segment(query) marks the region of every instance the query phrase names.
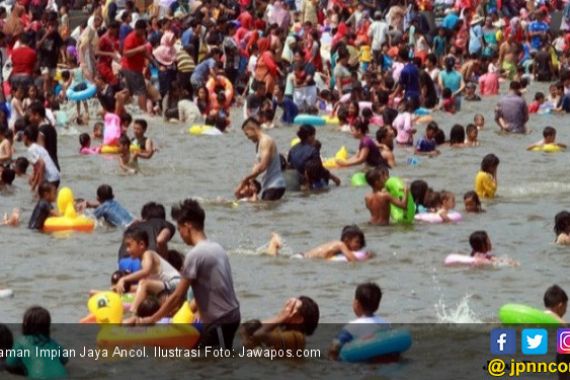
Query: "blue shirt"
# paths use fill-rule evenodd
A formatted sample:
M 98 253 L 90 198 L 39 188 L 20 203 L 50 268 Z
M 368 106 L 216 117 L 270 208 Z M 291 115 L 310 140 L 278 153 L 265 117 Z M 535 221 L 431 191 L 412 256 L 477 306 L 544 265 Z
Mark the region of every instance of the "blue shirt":
M 444 17 L 441 23 L 441 25 L 444 29 L 453 30 L 456 26 L 459 20 L 459 16 L 454 13 L 450 13 Z
M 434 47 L 434 54 L 438 57 L 442 56 L 445 54 L 446 48 L 446 42 L 445 37 L 443 37 L 439 35 L 435 36 L 433 41 Z
M 193 36 L 193 31 L 191 27 L 190 27 L 182 33 L 181 38 L 181 42 L 183 47 L 190 45 L 190 42 Z
M 209 58 L 197 65 L 191 77 L 191 81 L 201 84 L 205 83 L 208 77 L 210 69 L 214 69 L 216 65 L 215 59 Z
M 424 136 L 417 142 L 416 147 L 417 151 L 422 152 L 431 152 L 436 150 L 437 145 L 434 139 L 428 139 Z
M 542 21 L 533 21 L 529 26 L 529 33 L 534 32 L 548 32 L 549 28 L 548 24 Z M 543 36 L 537 35 L 539 36 L 533 36 L 531 39 L 531 47 L 534 49 L 540 49 L 540 48 L 542 44 L 542 40 Z
M 108 223 L 113 226 L 118 227 L 125 227 L 129 225 L 134 219 L 132 215 L 116 201 L 114 199 L 103 202 L 100 206 L 96 208 L 94 214 L 97 219 L 104 219 Z
M 309 144 L 297 143 L 289 152 L 288 157 L 288 161 L 291 166 L 298 171 L 299 174 L 304 175 L 305 171 L 305 166 L 307 162 L 313 159 L 320 159 L 319 153 L 315 147 Z
M 407 63 L 404 67 L 401 72 L 399 81 L 405 91 L 405 98 L 414 97 L 419 98 L 420 94 L 419 72 L 416 66 L 411 63 Z

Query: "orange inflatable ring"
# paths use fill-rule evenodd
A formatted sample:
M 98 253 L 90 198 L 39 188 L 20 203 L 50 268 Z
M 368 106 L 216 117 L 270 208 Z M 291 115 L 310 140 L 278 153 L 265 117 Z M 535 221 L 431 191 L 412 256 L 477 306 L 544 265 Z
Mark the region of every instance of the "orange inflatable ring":
M 209 93 L 209 100 L 211 108 L 217 110 L 222 107 L 227 108 L 231 105 L 234 93 L 233 84 L 224 76 L 218 75 L 215 79 L 211 77 L 206 83 L 206 87 Z M 216 88 L 220 86 L 224 88 L 224 92 L 226 100 L 225 103 L 221 107 L 218 103 L 217 99 Z

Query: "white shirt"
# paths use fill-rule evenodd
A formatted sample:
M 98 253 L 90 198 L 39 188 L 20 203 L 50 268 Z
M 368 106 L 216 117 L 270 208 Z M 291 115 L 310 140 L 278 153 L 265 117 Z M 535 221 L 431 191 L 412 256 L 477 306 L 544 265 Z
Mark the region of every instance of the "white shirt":
M 383 21 L 375 21 L 370 25 L 369 35 L 372 39 L 372 50 L 375 51 L 381 50 L 381 45 L 387 41 L 387 35 L 389 28 L 388 24 Z
M 49 155 L 46 149 L 36 143 L 32 143 L 28 148 L 28 159 L 34 166 L 40 158 L 45 164 L 45 171 L 44 180 L 48 182 L 55 182 L 60 180 L 60 174 L 55 164 Z

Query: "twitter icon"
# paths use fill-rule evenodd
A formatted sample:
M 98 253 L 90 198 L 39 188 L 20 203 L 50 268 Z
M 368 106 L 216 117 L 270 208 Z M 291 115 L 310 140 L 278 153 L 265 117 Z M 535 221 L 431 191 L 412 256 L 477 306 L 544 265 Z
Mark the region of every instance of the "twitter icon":
M 545 355 L 548 350 L 548 334 L 547 330 L 543 329 L 524 329 L 522 332 L 521 342 L 522 348 L 522 353 L 526 355 Z

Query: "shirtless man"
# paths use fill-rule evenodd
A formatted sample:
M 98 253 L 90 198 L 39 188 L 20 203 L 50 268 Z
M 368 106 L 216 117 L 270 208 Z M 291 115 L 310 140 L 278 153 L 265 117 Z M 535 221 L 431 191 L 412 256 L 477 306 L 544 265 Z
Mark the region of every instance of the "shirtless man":
M 242 129 L 247 138 L 256 144 L 257 157 L 257 161 L 253 167 L 251 174 L 244 177 L 235 191 L 236 195 L 240 193 L 243 188 L 249 186 L 251 180 L 253 180 L 263 173 L 265 173 L 261 181 L 261 199 L 265 201 L 275 201 L 281 199 L 285 192 L 286 183 L 282 174 L 281 165 L 281 161 L 275 140 L 261 130 L 261 126 L 257 119 L 250 117 L 242 124 Z
M 394 142 L 395 134 L 393 128 L 388 126 L 385 126 L 378 129 L 376 133 L 376 145 L 380 148 L 381 156 L 389 167 L 392 168 L 396 165 L 395 157 L 393 152 L 394 146 Z
M 365 197 L 365 204 L 371 214 L 370 223 L 377 225 L 388 225 L 390 220 L 390 205 L 392 204 L 403 209 L 407 208 L 409 189 L 405 188 L 404 197 L 402 200 L 391 196 L 384 188 L 386 182 L 389 178 L 389 173 L 386 167 L 381 166 L 371 170 L 366 173 L 366 179 L 368 183 L 372 188 L 372 193 L 367 194 Z

